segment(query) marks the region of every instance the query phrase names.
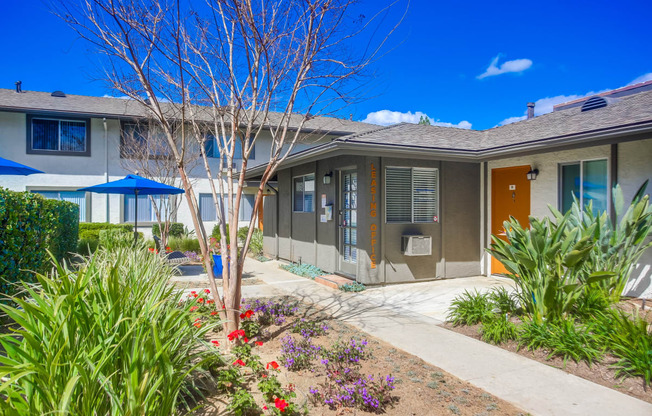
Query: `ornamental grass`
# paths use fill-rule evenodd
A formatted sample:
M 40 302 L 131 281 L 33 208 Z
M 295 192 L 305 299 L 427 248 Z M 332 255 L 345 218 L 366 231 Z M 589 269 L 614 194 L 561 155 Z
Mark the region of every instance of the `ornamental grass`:
M 191 395 L 201 394 L 195 382 L 203 364 L 219 360 L 218 352 L 203 339 L 212 325 L 194 326 L 190 306 L 180 308 L 181 296 L 167 283 L 172 271 L 158 256 L 150 256 L 145 250 L 121 249 L 111 252 L 101 249 L 74 270 L 65 265 L 53 261 L 54 267 L 49 275 L 37 274 L 37 285 L 24 285 L 27 298 L 11 298 L 19 307 L 0 306 L 14 324 L 13 332 L 0 336 L 4 351 L 0 356 L 0 374 L 6 381 L 0 387 L 0 413 L 7 415 L 47 414 L 88 415 L 174 415 L 188 411 Z

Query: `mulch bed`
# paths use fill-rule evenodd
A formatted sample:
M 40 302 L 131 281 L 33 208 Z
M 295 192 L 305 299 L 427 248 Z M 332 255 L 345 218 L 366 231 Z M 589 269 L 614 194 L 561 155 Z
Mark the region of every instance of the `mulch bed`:
M 347 341 L 353 336 L 368 341 L 367 350 L 372 353 L 372 357 L 362 361 L 361 372 L 366 375 L 381 376 L 392 375 L 395 379 L 394 395 L 397 401 L 383 414 L 396 416 L 449 415 L 489 416 L 494 415 L 524 415 L 527 414 L 506 401 L 499 399 L 476 387 L 449 374 L 437 367 L 427 364 L 422 360 L 337 320 L 332 319 L 316 307 L 305 304 L 299 304 L 299 310 L 295 316 L 291 317 L 281 326 L 273 325 L 265 329 L 265 336 L 260 338 L 265 343 L 260 347 L 255 347 L 254 354 L 261 356 L 262 362 L 277 361 L 281 363 L 279 359 L 282 338 L 289 334 L 298 339 L 302 335 L 290 333 L 293 322 L 299 319 L 315 320 L 326 325 L 330 328 L 325 335 L 313 338 L 313 344 L 321 346 L 329 346 L 339 339 Z M 313 369 L 291 372 L 282 366 L 278 379 L 285 386 L 293 383 L 297 396 L 293 401 L 300 405 L 309 402 L 309 388 L 318 387 L 325 379 L 324 368 L 316 358 Z M 309 404 L 309 415 L 326 415 L 328 416 L 373 414 L 358 409 L 340 408 L 333 410 L 324 405 Z M 228 414 L 225 410 L 229 400 L 223 395 L 216 395 L 208 399 L 205 407 L 196 414 L 205 416 Z M 262 408 L 263 398 L 252 385 L 252 393 Z M 215 336 L 221 340 L 224 336 L 220 334 Z

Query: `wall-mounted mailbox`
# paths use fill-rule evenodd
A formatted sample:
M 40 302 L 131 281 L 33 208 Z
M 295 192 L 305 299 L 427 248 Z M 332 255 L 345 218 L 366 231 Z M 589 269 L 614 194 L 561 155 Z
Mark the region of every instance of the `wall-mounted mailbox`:
M 403 235 L 401 242 L 401 250 L 405 256 L 428 256 L 432 254 L 432 236 L 416 235 Z

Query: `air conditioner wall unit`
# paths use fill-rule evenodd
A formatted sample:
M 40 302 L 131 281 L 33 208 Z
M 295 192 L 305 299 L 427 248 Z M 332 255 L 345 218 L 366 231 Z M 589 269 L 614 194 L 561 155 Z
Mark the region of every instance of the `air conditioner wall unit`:
M 401 238 L 401 249 L 402 253 L 406 256 L 430 256 L 432 253 L 432 237 L 423 235 L 403 235 Z

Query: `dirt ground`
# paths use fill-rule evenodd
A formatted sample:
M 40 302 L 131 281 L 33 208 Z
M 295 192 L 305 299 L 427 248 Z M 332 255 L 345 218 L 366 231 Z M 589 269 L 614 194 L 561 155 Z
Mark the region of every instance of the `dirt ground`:
M 434 366 L 427 364 L 422 360 L 352 327 L 330 318 L 313 307 L 306 305 L 300 305 L 299 312 L 282 326 L 272 326 L 267 328 L 264 336 L 260 338 L 264 343 L 262 347 L 255 347 L 254 354 L 260 355 L 263 363 L 274 360 L 279 361 L 281 343 L 280 339 L 289 334 L 298 338 L 300 334 L 291 334 L 290 329 L 293 322 L 303 317 L 324 323 L 330 328 L 326 335 L 313 338 L 313 343 L 322 346 L 328 346 L 338 339 L 347 340 L 354 336 L 368 341 L 367 349 L 373 356 L 363 361 L 361 373 L 366 375 L 381 376 L 392 375 L 395 379 L 394 395 L 397 399 L 396 403 L 383 414 L 396 416 L 451 415 L 485 416 L 496 415 L 525 415 L 526 413 L 507 402 L 499 399 L 476 387 L 453 376 Z M 325 378 L 323 367 L 317 358 L 313 369 L 296 372 L 290 372 L 282 366 L 278 378 L 284 387 L 293 383 L 297 396 L 293 401 L 299 405 L 309 403 L 308 392 L 310 387 L 318 387 Z M 308 404 L 308 414 L 330 416 L 372 414 L 361 410 L 343 408 L 332 410 L 325 406 Z M 222 395 L 217 395 L 210 398 L 206 407 L 196 414 L 206 416 L 229 414 L 224 411 L 228 400 Z M 262 396 L 253 387 L 253 393 L 261 407 L 263 403 Z
M 555 357 L 548 359 L 549 351 L 543 350 L 528 351 L 524 348 L 518 349 L 518 341 L 511 341 L 498 346 L 502 348 L 559 369 L 574 375 L 648 402 L 652 403 L 652 388 L 645 389 L 643 379 L 639 377 L 616 377 L 616 371 L 612 367 L 618 360 L 614 356 L 606 355 L 601 363 L 595 363 L 590 366 L 584 362 L 576 362 L 569 360 L 565 364 L 563 358 Z M 618 307 L 624 310 L 631 311 L 638 310 L 640 315 L 645 317 L 652 324 L 652 311 L 649 302 L 645 311 L 641 310 L 641 300 L 631 299 L 620 303 Z M 480 325 L 455 327 L 449 323 L 442 325 L 446 328 L 479 340 Z

